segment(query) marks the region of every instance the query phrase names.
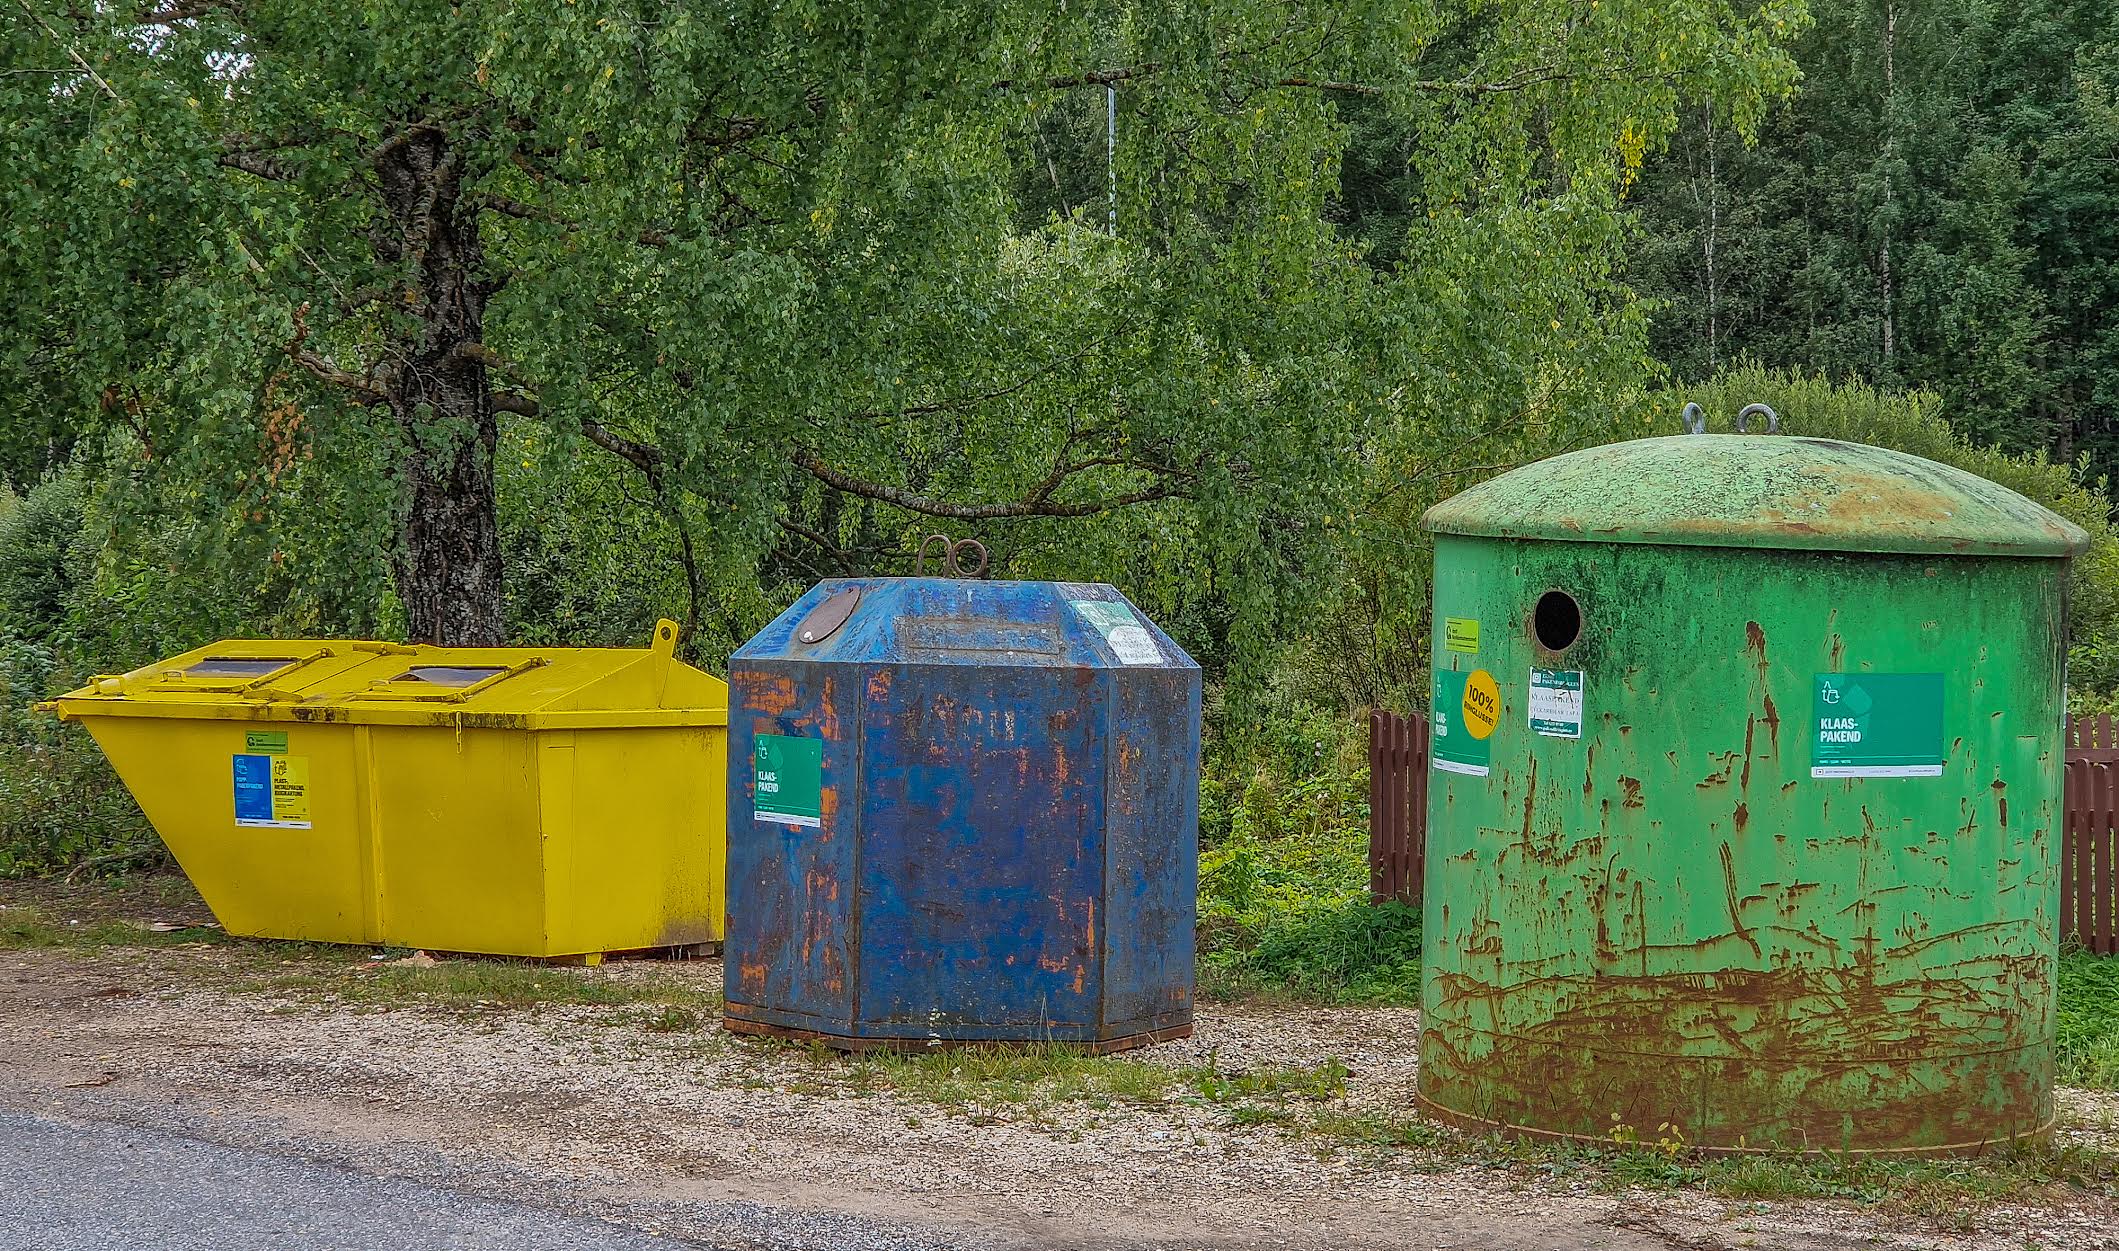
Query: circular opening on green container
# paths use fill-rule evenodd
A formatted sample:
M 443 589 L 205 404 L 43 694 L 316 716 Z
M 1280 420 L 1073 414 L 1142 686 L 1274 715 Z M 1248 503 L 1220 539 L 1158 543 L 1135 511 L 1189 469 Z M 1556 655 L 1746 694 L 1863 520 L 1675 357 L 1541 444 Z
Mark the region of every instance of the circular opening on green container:
M 1562 652 L 1577 640 L 1581 632 L 1582 616 L 1580 606 L 1572 596 L 1560 590 L 1549 590 L 1538 599 L 1532 618 L 1532 629 L 1535 640 L 1544 649 L 1551 652 Z

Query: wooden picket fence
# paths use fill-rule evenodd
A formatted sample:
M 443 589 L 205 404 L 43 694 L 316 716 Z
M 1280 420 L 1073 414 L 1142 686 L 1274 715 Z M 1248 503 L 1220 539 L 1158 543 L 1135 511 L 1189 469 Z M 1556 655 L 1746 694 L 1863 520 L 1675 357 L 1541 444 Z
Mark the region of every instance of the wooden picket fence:
M 2090 951 L 2108 955 L 2119 954 L 2119 918 L 2115 918 L 2115 826 L 2119 826 L 2119 743 L 2110 713 L 2070 720 L 2068 725 L 2064 791 L 2064 819 L 2061 843 L 2062 933 Z
M 1402 717 L 1384 710 L 1372 710 L 1370 720 L 1370 882 L 1372 901 L 1379 904 L 1394 899 L 1418 905 L 1424 880 L 1425 815 L 1428 792 L 1430 735 L 1425 716 Z
M 2071 720 L 2068 726 L 2064 780 L 2064 816 L 2060 842 L 2061 934 L 2091 952 L 2119 956 L 2119 761 L 2119 728 L 2110 714 Z M 1426 718 L 1373 710 L 1370 719 L 1370 878 L 1372 899 L 1378 903 L 1394 899 L 1418 905 L 1423 887 L 1430 742 Z

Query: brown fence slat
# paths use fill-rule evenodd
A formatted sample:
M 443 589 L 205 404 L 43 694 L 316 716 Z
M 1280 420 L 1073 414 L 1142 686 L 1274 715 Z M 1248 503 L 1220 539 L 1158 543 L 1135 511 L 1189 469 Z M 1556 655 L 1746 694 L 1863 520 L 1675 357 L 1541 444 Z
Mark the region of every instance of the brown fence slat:
M 2078 909 L 2072 867 L 2080 837 L 2077 831 L 2079 806 L 2078 792 L 2079 767 L 2069 762 L 2063 768 L 2063 804 L 2061 814 L 2057 868 L 2060 876 L 2060 932 L 2064 941 L 2078 934 Z M 2075 723 L 2070 723 L 2068 732 L 2071 738 L 2076 731 Z
M 2088 946 L 2093 944 L 2094 922 L 2093 858 L 2095 842 L 2099 836 L 2095 814 L 2094 779 L 2095 765 L 2079 761 L 2071 768 L 2076 777 L 2075 796 L 2077 807 L 2069 816 L 2076 835 L 2074 854 L 2071 864 L 2073 893 L 2076 899 L 2075 928 L 2069 936 Z
M 2084 761 L 2076 765 L 2083 775 L 2082 802 L 2078 836 L 2081 840 L 2076 862 L 2078 903 L 2078 939 L 2093 952 L 2102 950 L 2100 915 L 2096 878 L 2103 844 L 2108 841 L 2109 818 L 2105 784 L 2109 772 L 2094 762 Z M 2090 732 L 2093 741 L 2096 731 L 2093 725 Z
M 1413 763 L 1415 754 L 1413 749 L 1416 718 L 1401 718 L 1399 722 L 1399 776 L 1398 799 L 1401 814 L 1399 825 L 1401 836 L 1398 852 L 1399 868 L 1395 897 L 1405 901 L 1417 888 L 1416 849 L 1420 840 L 1422 814 L 1413 806 L 1414 782 Z
M 1396 767 L 1391 750 L 1393 714 L 1384 713 L 1379 716 L 1376 736 L 1372 744 L 1373 755 L 1381 772 L 1376 795 L 1375 823 L 1380 857 L 1377 867 L 1377 901 L 1389 900 L 1394 890 L 1395 854 L 1397 834 L 1391 794 Z
M 2070 785 L 2067 805 L 2066 824 L 2073 834 L 2071 854 L 2063 867 L 2064 889 L 2073 899 L 2073 927 L 2065 933 L 2067 938 L 2087 946 L 2092 943 L 2094 927 L 2094 894 L 2092 886 L 2093 824 L 2093 765 L 2078 760 L 2066 766 Z M 2085 725 L 2085 737 L 2090 732 Z
M 1399 744 L 1403 726 L 1401 717 L 1390 714 L 1384 728 L 1383 752 L 1386 762 L 1384 803 L 1387 820 L 1386 863 L 1384 899 L 1395 899 L 1402 888 L 1402 852 L 1405 836 L 1405 811 L 1403 799 L 1403 766 Z
M 2093 815 L 2094 828 L 2091 839 L 2095 868 L 2094 881 L 2096 938 L 2091 949 L 2103 954 L 2119 953 L 2119 929 L 2115 929 L 2113 886 L 2113 852 L 2114 834 L 2111 817 L 2116 806 L 2114 784 L 2115 770 L 2111 765 L 2092 765 L 2099 776 L 2099 803 Z
M 2077 778 L 2076 788 L 2077 810 L 2070 815 L 2076 834 L 2075 854 L 2071 865 L 2076 906 L 2076 929 L 2071 936 L 2086 945 L 2094 945 L 2094 914 L 2093 866 L 2094 844 L 2098 834 L 2093 820 L 2095 804 L 2095 767 L 2087 762 L 2078 762 L 2073 768 Z
M 1412 802 L 1411 819 L 1408 823 L 1411 868 L 1405 897 L 1409 903 L 1419 904 L 1424 897 L 1427 807 L 1429 798 L 1431 737 L 1429 723 L 1424 717 L 1413 721 L 1413 750 L 1408 763 Z
M 1418 903 L 1424 883 L 1424 832 L 1428 782 L 1429 731 L 1425 717 L 1402 717 L 1380 709 L 1371 711 L 1369 744 L 1370 860 L 1370 894 L 1375 904 L 1395 899 Z
M 1392 731 L 1392 753 L 1393 767 L 1391 801 L 1394 837 L 1392 851 L 1393 863 L 1391 898 L 1402 899 L 1405 891 L 1408 854 L 1413 820 L 1408 803 L 1406 768 L 1409 727 L 1408 718 L 1394 717 Z
M 1371 902 L 1380 902 L 1386 897 L 1384 876 L 1387 864 L 1386 823 L 1382 815 L 1382 798 L 1386 777 L 1385 763 L 1381 756 L 1382 726 L 1385 713 L 1380 710 L 1370 710 L 1368 742 L 1370 835 L 1369 852 Z
M 1388 803 L 1391 816 L 1392 840 L 1391 844 L 1390 897 L 1397 898 L 1402 893 L 1407 825 L 1407 813 L 1405 801 L 1403 740 L 1405 732 L 1404 718 L 1394 716 L 1391 722 L 1389 740 L 1391 768 Z
M 2076 929 L 2070 937 L 2094 950 L 2097 944 L 2097 935 L 2094 876 L 2097 843 L 2101 836 L 2101 822 L 2096 811 L 2099 797 L 2098 774 L 2094 766 L 2085 761 L 2074 766 L 2080 777 L 2078 788 L 2079 810 L 2072 814 L 2076 830 L 2077 844 L 2071 868 L 2076 899 Z
M 1411 718 L 1402 718 L 1399 723 L 1399 802 L 1401 806 L 1401 839 L 1398 851 L 1399 870 L 1395 897 L 1404 901 L 1417 888 L 1413 885 L 1417 879 L 1416 850 L 1419 839 L 1414 836 L 1421 824 L 1420 817 L 1412 802 L 1414 791 L 1414 775 L 1412 769 L 1415 720 Z

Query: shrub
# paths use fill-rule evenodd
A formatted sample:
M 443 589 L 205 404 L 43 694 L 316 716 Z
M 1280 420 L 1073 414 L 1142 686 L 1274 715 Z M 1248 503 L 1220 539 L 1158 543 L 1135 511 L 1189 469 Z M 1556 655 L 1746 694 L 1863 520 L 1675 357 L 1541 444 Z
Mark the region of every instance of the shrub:
M 1210 990 L 1282 992 L 1310 999 L 1409 1002 L 1417 1000 L 1420 931 L 1418 910 L 1401 905 L 1370 906 L 1368 891 L 1365 727 L 1339 717 L 1285 712 L 1245 731 L 1239 741 L 1217 743 L 1203 778 L 1200 884 L 1202 959 Z

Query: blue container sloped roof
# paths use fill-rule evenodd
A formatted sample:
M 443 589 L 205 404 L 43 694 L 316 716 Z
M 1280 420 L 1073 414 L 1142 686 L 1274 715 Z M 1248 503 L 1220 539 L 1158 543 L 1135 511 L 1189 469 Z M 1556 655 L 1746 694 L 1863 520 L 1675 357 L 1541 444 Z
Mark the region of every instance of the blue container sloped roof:
M 1182 649 L 1113 587 L 1103 584 L 915 578 L 850 578 L 827 580 L 814 587 L 732 655 L 731 662 L 780 657 L 827 663 L 962 664 L 1092 668 L 1198 668 Z

